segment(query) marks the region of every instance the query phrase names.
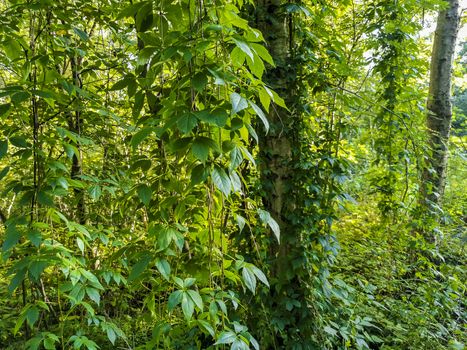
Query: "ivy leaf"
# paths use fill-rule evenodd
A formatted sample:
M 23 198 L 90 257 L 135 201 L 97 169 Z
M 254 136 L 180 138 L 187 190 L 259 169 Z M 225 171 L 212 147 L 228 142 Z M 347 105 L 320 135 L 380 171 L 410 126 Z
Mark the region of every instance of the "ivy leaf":
M 236 114 L 242 110 L 247 108 L 248 106 L 248 101 L 240 95 L 239 94 L 234 92 L 230 96 L 230 100 L 232 105 L 232 109 L 231 114 Z
M 229 178 L 225 171 L 220 167 L 216 165 L 212 171 L 211 176 L 216 187 L 227 196 L 230 194 L 231 190 L 231 183 Z
M 251 101 L 249 101 L 250 106 L 252 107 L 255 112 L 262 121 L 264 125 L 266 134 L 268 133 L 269 129 L 269 123 L 267 118 L 263 111 L 262 112 L 261 108 Z
M 152 195 L 152 191 L 150 187 L 145 184 L 142 184 L 137 187 L 137 189 L 138 197 L 145 206 L 148 206 L 150 203 Z

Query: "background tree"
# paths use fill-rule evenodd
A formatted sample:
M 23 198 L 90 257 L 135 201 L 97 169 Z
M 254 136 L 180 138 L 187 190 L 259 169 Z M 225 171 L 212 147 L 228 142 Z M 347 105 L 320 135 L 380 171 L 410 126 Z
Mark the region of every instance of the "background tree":
M 427 104 L 428 112 L 426 122 L 431 153 L 422 174 L 421 191 L 424 203 L 429 210 L 433 210 L 429 205 L 440 205 L 443 197 L 445 186 L 447 168 L 449 137 L 451 128 L 452 110 L 452 95 L 451 91 L 452 81 L 452 73 L 457 35 L 459 29 L 460 17 L 459 0 L 448 0 L 448 7 L 439 12 L 433 45 L 430 74 L 429 94 Z

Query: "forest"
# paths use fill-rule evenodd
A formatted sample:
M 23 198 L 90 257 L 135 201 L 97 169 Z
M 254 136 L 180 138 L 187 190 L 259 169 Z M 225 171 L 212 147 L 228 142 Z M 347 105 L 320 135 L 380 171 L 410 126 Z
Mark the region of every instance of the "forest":
M 467 0 L 0 0 L 0 350 L 102 349 L 339 350 L 349 349 L 416 350 L 464 350 L 467 344 L 467 166 Z

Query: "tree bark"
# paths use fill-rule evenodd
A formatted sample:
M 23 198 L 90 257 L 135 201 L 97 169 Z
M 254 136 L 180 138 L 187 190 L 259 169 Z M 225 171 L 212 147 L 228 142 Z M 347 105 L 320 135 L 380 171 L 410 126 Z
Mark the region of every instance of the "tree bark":
M 452 115 L 451 90 L 452 67 L 454 58 L 456 42 L 460 19 L 459 6 L 459 0 L 448 0 L 448 7 L 439 12 L 436 27 L 431 61 L 429 95 L 427 103 L 428 112 L 426 122 L 428 137 L 428 144 L 432 153 L 427 165 L 423 170 L 421 186 L 422 205 L 429 209 L 432 205 L 439 206 L 443 198 L 446 180 L 448 153 L 448 146 Z

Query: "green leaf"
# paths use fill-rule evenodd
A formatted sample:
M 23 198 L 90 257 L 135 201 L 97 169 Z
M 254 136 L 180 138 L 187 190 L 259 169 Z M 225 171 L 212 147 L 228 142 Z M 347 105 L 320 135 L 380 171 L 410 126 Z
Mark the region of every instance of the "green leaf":
M 271 229 L 279 242 L 280 242 L 280 228 L 276 221 L 273 219 L 269 212 L 266 211 L 261 209 L 258 209 L 258 213 L 260 218 L 263 223 L 268 225 Z
M 254 60 L 254 56 L 252 51 L 248 43 L 242 40 L 237 40 L 239 39 L 232 38 L 233 41 L 238 48 L 243 52 L 252 60 Z
M 16 225 L 12 224 L 11 224 L 7 226 L 6 231 L 5 239 L 2 247 L 2 251 L 5 252 L 9 250 L 15 246 L 19 241 L 21 237 L 21 233 L 16 229 Z
M 153 17 L 153 11 L 152 2 L 148 1 L 137 11 L 135 20 L 136 24 L 136 28 L 138 32 L 144 32 L 150 29 L 153 25 L 154 18 Z
M 44 270 L 45 268 L 49 266 L 49 261 L 33 260 L 31 264 L 28 269 L 30 275 L 33 279 L 35 282 L 39 281 L 40 276 Z
M 169 297 L 168 300 L 167 306 L 169 311 L 171 311 L 181 302 L 182 298 L 183 291 L 179 290 L 172 292 Z
M 0 180 L 2 180 L 8 173 L 10 169 L 10 167 L 8 166 L 4 168 L 0 171 Z
M 89 38 L 88 34 L 84 31 L 78 28 L 73 28 L 74 33 L 78 36 L 84 41 L 90 40 L 89 39 Z
M 90 287 L 86 287 L 86 293 L 91 300 L 93 300 L 98 306 L 100 303 L 100 295 L 98 290 L 94 288 Z
M 204 320 L 198 319 L 197 322 L 201 327 L 202 328 L 203 328 L 213 337 L 215 336 L 215 332 L 213 327 L 206 321 Z
M 183 115 L 177 120 L 177 125 L 180 131 L 186 134 L 190 132 L 194 129 L 193 128 L 197 126 L 198 120 L 195 115 L 191 114 L 192 113 L 188 113 Z
M 26 313 L 26 318 L 27 322 L 31 328 L 32 328 L 37 321 L 39 317 L 39 309 L 35 306 L 33 306 L 29 308 Z
M 3 115 L 8 116 L 11 105 L 12 104 L 8 103 L 6 104 L 0 104 L 0 117 L 5 116 Z
M 171 271 L 170 266 L 167 260 L 165 259 L 158 259 L 160 258 L 156 259 L 155 265 L 158 270 L 165 279 L 168 280 L 170 279 L 170 273 Z
M 323 327 L 324 331 L 332 336 L 336 336 L 337 334 L 337 330 L 334 329 L 328 326 Z
M 249 267 L 251 270 L 260 281 L 264 284 L 269 287 L 269 284 L 266 276 L 260 269 L 253 265 L 249 266 Z
M 195 138 L 195 139 L 192 146 L 192 152 L 195 157 L 204 163 L 208 160 L 209 152 L 210 148 L 214 149 L 218 149 L 217 143 L 213 140 L 207 137 L 202 136 Z
M 109 90 L 110 91 L 114 91 L 121 90 L 125 88 L 129 85 L 131 79 L 127 78 L 125 78 L 115 83 Z
M 229 178 L 225 171 L 220 167 L 216 165 L 212 171 L 211 174 L 212 179 L 216 187 L 227 196 L 230 194 L 231 190 L 231 183 Z
M 203 309 L 203 301 L 200 295 L 197 291 L 191 289 L 187 291 L 187 292 L 192 300 L 201 312 Z
M 239 176 L 236 171 L 232 171 L 229 175 L 234 192 L 241 193 L 242 193 L 242 185 L 241 180 Z
M 230 344 L 234 342 L 236 340 L 237 336 L 234 332 L 230 331 L 223 331 L 219 336 L 215 344 L 214 345 L 226 344 Z
M 152 127 L 144 127 L 135 134 L 132 137 L 130 143 L 133 149 L 136 149 L 140 143 L 144 141 L 154 130 L 154 128 Z
M 258 106 L 254 103 L 250 101 L 249 100 L 250 105 L 262 121 L 264 125 L 266 134 L 268 133 L 269 129 L 269 124 L 268 120 L 266 116 L 259 106 Z
M 272 56 L 270 55 L 268 51 L 263 45 L 256 43 L 250 43 L 251 48 L 255 51 L 260 58 L 268 63 L 273 66 L 275 66 Z
M 83 240 L 79 237 L 76 238 L 77 245 L 82 254 L 84 254 L 85 246 L 85 244 Z
M 237 214 L 235 216 L 237 223 L 238 226 L 240 230 L 241 233 L 246 223 L 246 219 L 241 216 Z
M 0 159 L 4 157 L 7 153 L 8 149 L 8 141 L 6 140 L 2 141 L 0 141 Z
M 27 142 L 25 138 L 21 136 L 15 136 L 10 138 L 10 143 L 15 146 L 19 148 L 27 148 L 32 145 Z
M 242 274 L 243 280 L 247 288 L 254 294 L 255 294 L 256 286 L 256 278 L 254 274 L 248 267 L 244 267 L 242 270 Z
M 88 190 L 88 192 L 93 200 L 98 200 L 100 197 L 102 193 L 101 190 L 101 186 L 97 185 L 92 185 Z
M 130 274 L 128 278 L 129 281 L 132 281 L 136 279 L 142 274 L 149 264 L 151 260 L 151 256 L 149 255 L 143 255 L 139 260 L 138 262 L 134 264 L 131 270 Z
M 151 199 L 152 195 L 152 191 L 150 187 L 145 184 L 142 184 L 137 187 L 137 189 L 138 197 L 145 206 L 149 206 Z
M 181 303 L 182 309 L 184 315 L 186 320 L 190 320 L 191 319 L 194 312 L 194 305 L 195 305 L 193 301 L 188 295 L 185 291 L 184 293 L 183 291 Z
M 248 101 L 240 95 L 239 94 L 234 92 L 230 96 L 230 100 L 232 105 L 232 109 L 231 114 L 236 114 L 242 110 L 247 108 L 248 106 Z
M 232 170 L 236 169 L 242 162 L 243 160 L 243 156 L 240 149 L 238 147 L 234 147 L 230 153 L 230 160 L 229 169 Z
M 109 340 L 112 344 L 113 345 L 115 345 L 115 343 L 117 336 L 113 328 L 109 327 L 106 329 L 106 333 Z
M 40 203 L 42 205 L 52 207 L 54 206 L 54 202 L 53 199 L 47 192 L 43 191 L 39 191 L 37 197 L 38 203 Z
M 202 72 L 199 72 L 193 76 L 192 81 L 192 85 L 198 92 L 202 92 L 203 88 L 204 89 L 208 82 L 208 79 L 206 74 Z
M 11 96 L 11 100 L 14 104 L 18 104 L 27 100 L 31 97 L 29 93 L 25 91 L 20 91 L 15 93 Z
M 209 174 L 209 168 L 202 164 L 199 164 L 192 170 L 191 175 L 191 181 L 192 185 L 195 185 L 203 182 L 208 178 Z
M 32 244 L 37 247 L 39 247 L 42 241 L 42 235 L 40 231 L 33 229 L 32 229 L 27 232 L 27 237 Z

